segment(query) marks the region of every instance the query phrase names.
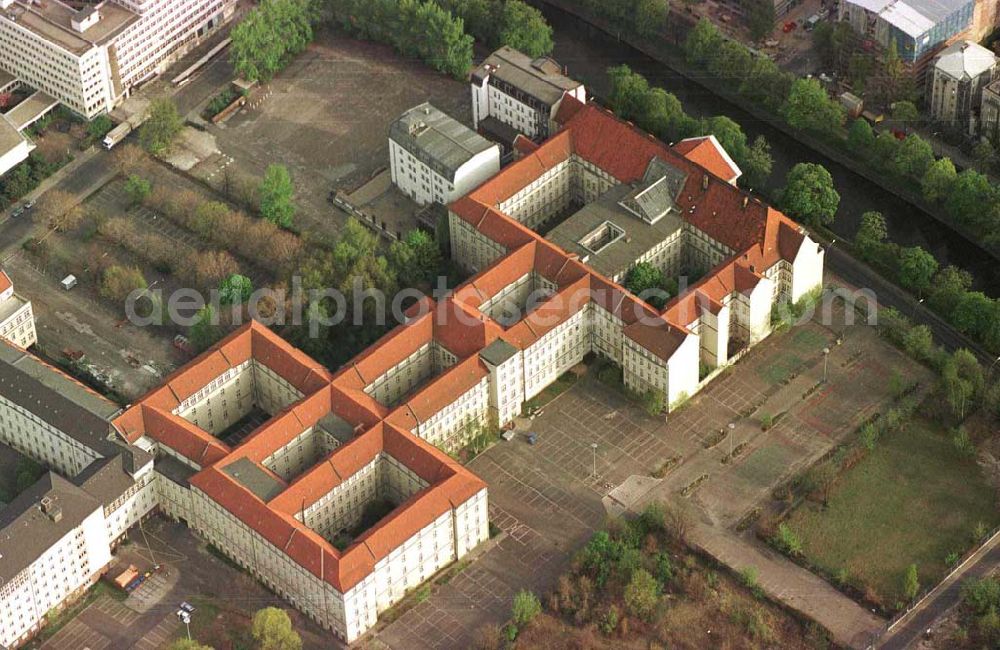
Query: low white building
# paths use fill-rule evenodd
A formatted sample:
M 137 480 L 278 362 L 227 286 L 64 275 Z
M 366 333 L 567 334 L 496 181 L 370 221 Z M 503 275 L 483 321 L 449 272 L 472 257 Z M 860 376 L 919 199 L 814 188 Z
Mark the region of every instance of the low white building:
M 549 57 L 532 58 L 511 47 L 503 46 L 485 59 L 471 75 L 471 85 L 474 128 L 493 133 L 504 130 L 493 127 L 494 120 L 533 140 L 543 141 L 555 130 L 553 121 L 561 103 L 567 95 L 586 103 L 585 85 L 566 76 L 558 63 Z
M 205 36 L 231 17 L 236 4 L 234 0 L 109 0 L 77 9 L 58 0 L 35 2 L 24 0 L 0 0 L 0 68 L 33 87 L 46 93 L 88 119 L 110 110 L 128 96 L 132 88 L 163 70 Z
M 0 177 L 11 169 L 27 159 L 34 147 L 33 143 L 21 134 L 13 124 L 4 116 L 0 115 Z
M 402 192 L 421 205 L 432 203 L 446 204 L 468 193 L 500 170 L 500 148 L 427 102 L 409 110 L 391 125 L 389 133 L 390 165 L 392 181 Z
M 971 41 L 963 41 L 946 48 L 935 60 L 928 73 L 928 104 L 930 117 L 934 120 L 971 135 L 977 133 L 984 88 L 997 78 L 998 60 L 993 52 Z

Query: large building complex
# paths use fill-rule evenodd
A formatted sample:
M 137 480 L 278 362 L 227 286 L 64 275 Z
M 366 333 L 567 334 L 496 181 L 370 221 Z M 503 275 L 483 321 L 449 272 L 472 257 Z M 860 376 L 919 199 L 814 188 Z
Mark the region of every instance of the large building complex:
M 0 441 L 53 470 L 0 511 L 0 645 L 13 648 L 36 633 L 48 615 L 91 585 L 107 569 L 113 547 L 140 518 L 146 516 L 155 506 L 153 456 L 115 439 L 109 422 L 121 409 L 20 348 L 0 341 Z
M 970 41 L 962 41 L 949 46 L 936 58 L 928 74 L 928 88 L 927 96 L 930 118 L 965 134 L 978 133 L 983 89 L 997 77 L 998 60 L 992 51 Z
M 421 205 L 431 203 L 446 204 L 464 195 L 498 172 L 500 167 L 500 148 L 427 102 L 407 111 L 390 126 L 389 137 L 391 180 L 402 192 Z
M 547 57 L 533 59 L 507 45 L 493 52 L 473 73 L 471 89 L 474 127 L 506 140 L 514 140 L 506 135 L 510 129 L 533 140 L 545 140 L 555 129 L 554 118 L 563 99 L 568 96 L 585 103 L 586 93 L 584 85 L 566 76 L 558 63 Z
M 411 434 L 409 414 L 435 415 L 434 405 L 404 400 L 399 375 L 386 385 L 370 372 L 387 372 L 409 362 L 418 373 L 405 373 L 413 380 L 442 353 L 396 355 L 403 349 L 390 341 L 353 362 L 336 377 L 263 326 L 251 322 L 174 375 L 113 422 L 122 437 L 157 456 L 159 506 L 165 513 L 182 520 L 318 623 L 349 643 L 375 624 L 379 614 L 440 569 L 463 556 L 488 536 L 486 484 L 430 443 L 418 424 Z M 373 524 L 367 522 L 380 505 L 388 513 Z M 243 424 L 249 419 L 265 422 L 248 432 Z M 442 385 L 434 390 L 453 394 Z
M 231 17 L 236 4 L 234 0 L 110 0 L 83 3 L 79 9 L 55 0 L 0 0 L 0 68 L 17 77 L 20 81 L 46 93 L 81 115 L 90 118 L 110 110 L 130 93 L 133 87 L 161 71 L 202 37 Z
M 0 115 L 0 177 L 15 166 L 27 159 L 30 153 L 34 148 L 34 144 L 19 131 L 6 116 Z

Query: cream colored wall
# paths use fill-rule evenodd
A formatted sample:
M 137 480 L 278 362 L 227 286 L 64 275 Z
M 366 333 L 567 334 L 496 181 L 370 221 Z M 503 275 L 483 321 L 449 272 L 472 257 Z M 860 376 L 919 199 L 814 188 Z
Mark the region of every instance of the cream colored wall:
M 0 396 L 0 440 L 41 464 L 49 466 L 64 476 L 74 476 L 99 457 L 93 450 L 45 422 L 30 412 Z
M 476 432 L 476 428 L 487 423 L 489 414 L 489 380 L 488 375 L 470 389 L 416 427 L 414 431 L 418 436 L 447 452 L 457 451 L 467 444 L 470 436 Z

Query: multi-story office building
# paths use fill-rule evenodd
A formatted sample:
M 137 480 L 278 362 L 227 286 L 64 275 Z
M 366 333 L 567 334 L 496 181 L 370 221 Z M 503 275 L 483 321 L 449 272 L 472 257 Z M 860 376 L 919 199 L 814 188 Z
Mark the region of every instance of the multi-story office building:
M 8 275 L 0 269 L 0 337 L 22 348 L 27 348 L 37 342 L 37 337 L 31 303 L 14 292 L 14 287 Z
M 0 0 L 0 67 L 29 85 L 48 94 L 76 112 L 88 118 L 109 111 L 127 96 L 133 87 L 163 70 L 204 36 L 233 15 L 235 0 L 108 0 L 97 3 L 84 3 L 79 10 L 57 0 Z
M 971 41 L 963 41 L 947 47 L 935 60 L 928 75 L 928 89 L 927 96 L 930 118 L 966 134 L 977 133 L 984 88 L 997 77 L 998 60 L 993 52 Z
M 584 85 L 564 75 L 558 63 L 547 57 L 533 59 L 515 49 L 505 46 L 493 52 L 473 73 L 471 89 L 474 127 L 502 137 L 506 130 L 496 124 L 504 125 L 533 140 L 544 141 L 554 130 L 554 118 L 564 97 L 570 96 L 582 102 L 587 101 Z
M 466 194 L 500 170 L 500 148 L 427 102 L 409 110 L 391 125 L 389 133 L 390 165 L 392 181 L 405 194 L 421 205 L 432 203 L 446 204 Z

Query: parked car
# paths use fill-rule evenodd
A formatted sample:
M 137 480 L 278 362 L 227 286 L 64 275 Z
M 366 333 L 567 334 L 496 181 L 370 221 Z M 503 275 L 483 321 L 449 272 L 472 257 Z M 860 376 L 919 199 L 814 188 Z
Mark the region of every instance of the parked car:
M 24 206 L 17 206 L 12 210 L 11 214 L 11 218 L 15 218 L 19 217 L 23 214 L 25 210 Z
M 24 210 L 29 210 L 33 208 L 35 204 L 35 200 L 28 200 L 24 205 Z

